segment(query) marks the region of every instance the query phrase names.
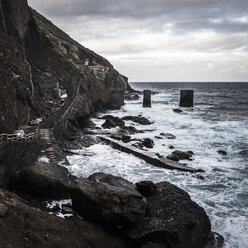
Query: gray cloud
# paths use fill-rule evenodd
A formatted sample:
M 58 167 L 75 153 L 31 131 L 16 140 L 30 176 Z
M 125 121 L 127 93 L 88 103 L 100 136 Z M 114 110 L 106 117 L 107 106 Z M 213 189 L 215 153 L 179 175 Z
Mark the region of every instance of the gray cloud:
M 175 78 L 175 81 L 191 80 L 199 80 L 204 75 L 210 80 L 227 78 L 227 81 L 233 80 L 235 81 L 248 79 L 248 47 L 247 43 L 248 37 L 248 0 L 242 0 L 124 0 L 37 0 L 28 0 L 30 5 L 43 14 L 85 46 L 105 56 L 122 72 L 131 75 L 132 80 L 140 80 L 144 78 L 151 82 L 150 75 L 156 75 L 161 81 L 166 70 L 167 78 Z M 151 68 L 144 71 L 139 68 Z M 194 74 L 193 78 L 189 77 Z

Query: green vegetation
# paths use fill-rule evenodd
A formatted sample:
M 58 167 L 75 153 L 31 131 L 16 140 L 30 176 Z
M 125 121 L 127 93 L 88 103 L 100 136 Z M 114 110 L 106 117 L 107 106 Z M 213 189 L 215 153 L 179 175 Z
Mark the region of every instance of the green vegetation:
M 53 77 L 52 76 L 52 73 L 50 72 L 44 72 L 44 75 L 49 78 Z

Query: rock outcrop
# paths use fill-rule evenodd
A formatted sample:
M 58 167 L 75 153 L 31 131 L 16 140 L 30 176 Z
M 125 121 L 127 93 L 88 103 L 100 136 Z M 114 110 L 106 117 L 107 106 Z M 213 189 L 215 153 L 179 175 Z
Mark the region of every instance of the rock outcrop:
M 78 179 L 72 191 L 71 195 L 73 207 L 83 218 L 93 221 L 98 221 L 102 222 L 106 225 L 117 226 L 126 226 L 137 222 L 145 216 L 146 210 L 146 199 L 135 189 L 135 185 L 124 179 L 102 173 L 95 173 L 87 179 Z
M 52 127 L 59 126 L 61 134 L 61 128 L 72 125 L 77 126 L 81 119 L 98 110 L 111 107 L 111 95 L 113 90 L 130 90 L 131 88 L 127 82 L 127 78 L 117 72 L 107 60 L 91 51 L 70 38 L 69 36 L 27 5 L 27 0 L 0 0 L 0 118 L 0 133 L 5 132 L 12 132 L 22 125 L 27 125 L 29 121 L 38 117 L 43 117 L 43 125 Z M 94 71 L 93 65 L 101 65 L 106 71 L 100 75 Z M 64 100 L 60 101 L 63 94 L 65 96 Z
M 56 247 L 65 248 L 101 248 L 105 247 L 112 248 L 129 248 L 136 247 L 133 243 L 122 237 L 119 234 L 112 231 L 112 233 L 96 223 L 90 223 L 78 218 L 68 219 L 63 219 L 31 207 L 25 204 L 23 200 L 17 196 L 5 190 L 0 189 L 0 224 L 1 228 L 0 245 L 3 248 L 15 248 L 19 247 L 32 248 Z

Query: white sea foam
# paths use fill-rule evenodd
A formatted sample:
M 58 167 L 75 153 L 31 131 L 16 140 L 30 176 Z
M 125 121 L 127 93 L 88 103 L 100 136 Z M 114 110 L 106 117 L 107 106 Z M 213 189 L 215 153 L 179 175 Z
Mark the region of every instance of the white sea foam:
M 186 161 L 189 166 L 205 169 L 204 180 L 200 180 L 193 174 L 157 168 L 133 156 L 118 151 L 106 145 L 98 144 L 78 151 L 80 155 L 69 156 L 68 159 L 72 166 L 68 168 L 73 174 L 82 177 L 86 177 L 95 172 L 104 172 L 123 177 L 133 182 L 144 180 L 151 180 L 155 182 L 166 180 L 177 185 L 187 191 L 196 202 L 205 209 L 211 220 L 213 230 L 218 232 L 225 237 L 225 248 L 243 248 L 247 247 L 248 241 L 248 177 L 247 170 L 248 164 L 247 159 L 238 154 L 243 149 L 247 149 L 247 129 L 248 123 L 246 120 L 242 121 L 222 121 L 206 120 L 200 116 L 201 111 L 208 108 L 208 105 L 204 105 L 198 106 L 193 109 L 184 109 L 182 114 L 173 113 L 172 109 L 178 107 L 176 103 L 171 100 L 175 98 L 175 93 L 171 92 L 167 92 L 152 96 L 153 102 L 152 108 L 142 108 L 141 100 L 129 102 L 123 107 L 121 111 L 116 111 L 108 112 L 112 115 L 122 117 L 126 115 L 142 115 L 155 123 L 147 127 L 135 123 L 135 127 L 139 129 L 152 129 L 153 131 L 132 135 L 132 137 L 142 138 L 146 137 L 151 138 L 155 141 L 155 146 L 151 150 L 165 156 L 171 153 L 171 150 L 167 147 L 172 144 L 176 149 L 186 151 L 192 150 L 195 153 L 193 161 Z M 153 138 L 163 132 L 175 134 L 177 138 L 174 140 Z M 227 151 L 228 156 L 222 156 L 216 152 L 221 149 Z M 104 120 L 94 120 L 100 127 Z M 165 99 L 169 101 L 169 105 L 164 103 Z M 220 171 L 212 171 L 217 167 Z M 125 122 L 131 125 L 133 122 Z M 86 152 L 89 156 L 83 156 Z

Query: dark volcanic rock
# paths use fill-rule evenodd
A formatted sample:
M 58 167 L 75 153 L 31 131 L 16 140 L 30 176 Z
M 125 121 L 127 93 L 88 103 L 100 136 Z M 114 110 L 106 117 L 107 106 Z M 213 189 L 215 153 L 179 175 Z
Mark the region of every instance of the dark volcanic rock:
M 122 136 L 122 141 L 126 143 L 130 142 L 131 138 L 131 136 L 125 135 Z
M 100 139 L 95 136 L 88 135 L 84 135 L 79 141 L 80 145 L 84 147 L 89 147 L 96 144 L 100 143 Z
M 128 135 L 134 134 L 142 132 L 142 131 L 137 130 L 135 127 L 131 126 L 124 126 L 126 127 L 122 127 L 123 132 L 127 134 Z
M 176 139 L 176 136 L 170 133 L 160 133 L 160 136 L 163 136 L 167 138 L 168 139 Z
M 167 148 L 172 149 L 176 148 L 172 145 L 171 145 Z
M 125 124 L 123 120 L 121 118 L 112 116 L 113 115 L 106 115 L 100 118 L 103 119 L 109 120 L 107 119 L 109 119 L 113 121 L 114 123 L 115 121 L 116 126 L 118 126 L 123 127 Z
M 62 199 L 69 198 L 69 191 L 73 184 L 75 177 L 70 175 L 69 171 L 64 167 L 53 163 L 49 163 L 39 162 L 28 168 L 23 169 L 20 173 L 19 178 L 16 183 L 15 188 L 25 191 L 36 196 L 44 197 L 54 199 Z
M 227 154 L 227 152 L 223 150 L 218 150 L 217 153 L 221 155 L 226 156 Z
M 52 248 L 58 247 L 61 248 L 101 248 L 105 247 L 112 248 L 128 248 L 137 247 L 113 231 L 109 231 L 97 224 L 88 222 L 75 217 L 72 219 L 65 219 L 54 216 L 31 207 L 25 204 L 22 199 L 7 191 L 0 189 L 0 224 L 1 228 L 0 245 L 3 248 L 45 248 L 43 247 Z
M 113 128 L 117 126 L 115 122 L 113 120 L 109 119 L 107 119 L 102 125 L 102 126 L 104 129 L 108 129 Z
M 74 214 L 74 212 L 71 205 L 67 204 L 62 204 L 62 213 L 65 214 Z
M 142 143 L 145 147 L 149 148 L 153 148 L 154 144 L 154 141 L 152 139 L 148 138 L 144 138 L 143 140 L 142 138 Z
M 141 116 L 126 116 L 121 119 L 123 120 L 128 120 L 138 123 L 142 125 L 149 125 L 153 123 L 151 122 L 146 118 Z
M 215 232 L 211 232 L 209 236 L 208 241 L 205 247 L 203 248 L 222 248 L 224 245 L 224 238 L 219 234 Z
M 175 186 L 167 182 L 155 184 L 159 188 L 151 195 L 147 197 L 147 215 L 134 227 L 129 229 L 127 233 L 130 237 L 139 241 L 145 245 L 149 242 L 158 245 L 149 247 L 184 248 L 200 248 L 206 245 L 211 230 L 210 222 L 204 210 L 191 200 L 187 193 Z
M 192 160 L 191 158 L 193 154 L 194 153 L 190 151 L 186 152 L 181 151 L 177 150 L 175 151 L 173 151 L 172 154 L 169 155 L 165 158 L 167 158 L 174 161 L 185 160 Z
M 184 112 L 180 109 L 174 109 L 172 110 L 176 113 L 181 113 Z
M 151 195 L 152 194 L 156 191 L 157 187 L 152 181 L 142 181 L 135 184 L 137 188 L 137 189 L 142 195 L 146 197 Z
M 122 178 L 102 173 L 95 173 L 87 179 L 78 179 L 71 195 L 73 207 L 74 210 L 84 218 L 90 220 L 104 222 L 105 225 L 118 225 L 122 226 L 137 222 L 143 218 L 146 212 L 146 200 L 135 188 L 134 184 L 123 179 Z
M 131 145 L 139 149 L 143 149 L 144 145 L 143 146 L 142 142 L 138 141 L 134 143 Z

